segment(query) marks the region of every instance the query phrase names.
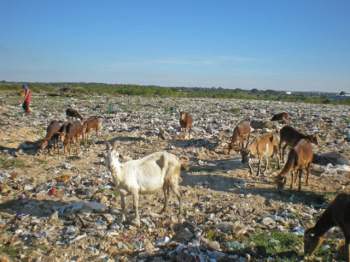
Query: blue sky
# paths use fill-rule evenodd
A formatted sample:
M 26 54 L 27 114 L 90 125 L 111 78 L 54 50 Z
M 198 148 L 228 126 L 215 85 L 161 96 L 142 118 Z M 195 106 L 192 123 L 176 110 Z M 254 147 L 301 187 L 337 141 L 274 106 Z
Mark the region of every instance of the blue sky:
M 36 0 L 0 0 L 0 80 L 35 81 L 92 81 L 97 82 L 151 84 L 171 86 L 219 86 L 227 88 L 331 91 L 350 90 L 350 0 L 312 0 L 200 1 L 151 1 L 116 1 L 62 0 L 58 1 Z

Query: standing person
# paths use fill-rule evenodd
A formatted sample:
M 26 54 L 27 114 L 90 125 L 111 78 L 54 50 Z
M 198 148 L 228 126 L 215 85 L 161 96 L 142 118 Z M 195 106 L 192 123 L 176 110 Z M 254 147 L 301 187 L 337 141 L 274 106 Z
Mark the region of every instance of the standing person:
M 22 87 L 22 88 L 24 92 L 24 100 L 22 104 L 22 106 L 26 114 L 28 114 L 32 111 L 30 111 L 30 106 L 29 108 L 30 104 L 32 95 L 32 93 L 27 84 L 23 84 Z

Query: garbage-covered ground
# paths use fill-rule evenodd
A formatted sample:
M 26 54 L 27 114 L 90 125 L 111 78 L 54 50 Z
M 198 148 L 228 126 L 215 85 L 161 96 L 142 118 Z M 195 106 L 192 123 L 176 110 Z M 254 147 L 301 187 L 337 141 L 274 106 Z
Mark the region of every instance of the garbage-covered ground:
M 12 261 L 296 261 L 303 260 L 303 237 L 304 229 L 313 225 L 328 203 L 340 192 L 349 192 L 349 171 L 346 165 L 350 155 L 350 132 L 350 107 L 341 106 L 244 100 L 126 97 L 70 97 L 39 94 L 33 96 L 33 113 L 27 117 L 22 113 L 16 94 L 2 93 L 0 98 L 0 258 Z M 289 179 L 283 192 L 278 192 L 273 182 L 273 176 L 277 175 L 276 163 L 272 162 L 273 170 L 264 176 L 250 175 L 247 167 L 241 164 L 239 153 L 225 154 L 228 141 L 238 121 L 248 118 L 264 121 L 280 111 L 288 111 L 292 118 L 292 126 L 306 133 L 319 133 L 320 145 L 313 148 L 317 154 L 339 152 L 344 158 L 339 165 L 314 165 L 308 187 L 303 184 L 301 192 L 289 189 Z M 182 172 L 181 190 L 184 212 L 180 218 L 177 214 L 177 201 L 173 194 L 167 213 L 160 213 L 163 202 L 162 192 L 151 195 L 143 195 L 140 200 L 141 227 L 137 228 L 130 223 L 133 217 L 132 198 L 127 199 L 128 221 L 121 223 L 120 198 L 113 190 L 113 184 L 109 173 L 104 165 L 105 141 L 117 141 L 123 159 L 137 159 L 155 151 L 166 150 L 187 161 Z M 68 106 L 78 109 L 84 117 L 99 115 L 104 116 L 104 126 L 100 137 L 93 135 L 87 145 L 82 145 L 80 155 L 63 156 L 52 153 L 36 154 L 36 145 L 45 135 L 47 125 L 52 119 L 65 120 L 65 110 Z M 336 228 L 327 233 L 328 239 L 310 260 L 321 261 L 339 261 L 342 257 L 341 247 L 342 233 Z M 195 120 L 191 139 L 186 139 L 179 133 L 178 110 L 190 112 Z M 165 140 L 158 137 L 159 129 L 165 130 Z M 253 137 L 267 130 L 255 129 Z

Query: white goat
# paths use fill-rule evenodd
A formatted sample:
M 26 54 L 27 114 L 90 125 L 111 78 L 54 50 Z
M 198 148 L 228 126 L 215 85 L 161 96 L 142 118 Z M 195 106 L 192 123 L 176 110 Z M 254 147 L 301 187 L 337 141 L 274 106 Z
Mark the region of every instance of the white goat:
M 162 212 L 166 211 L 170 188 L 174 192 L 179 202 L 179 214 L 181 214 L 181 202 L 179 188 L 179 183 L 181 168 L 181 163 L 175 155 L 162 151 L 151 154 L 141 159 L 136 160 L 132 160 L 122 163 L 119 160 L 119 154 L 116 150 L 116 143 L 112 146 L 107 142 L 107 166 L 111 173 L 114 180 L 115 186 L 121 197 L 122 216 L 122 220 L 125 221 L 125 196 L 131 194 L 133 197 L 133 204 L 135 211 L 135 218 L 134 223 L 140 227 L 140 219 L 138 210 L 139 194 L 142 193 L 150 193 L 162 188 L 164 193 L 164 205 Z

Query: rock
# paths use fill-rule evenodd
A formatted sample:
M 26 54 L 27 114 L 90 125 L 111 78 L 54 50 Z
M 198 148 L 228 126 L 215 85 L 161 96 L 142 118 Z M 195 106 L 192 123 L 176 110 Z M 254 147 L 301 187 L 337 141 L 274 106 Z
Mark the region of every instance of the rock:
M 216 228 L 223 232 L 228 234 L 233 232 L 234 230 L 234 224 L 229 222 L 223 222 L 218 224 L 217 223 Z
M 185 226 L 181 224 L 178 224 L 174 226 L 175 236 L 174 235 L 174 240 L 180 242 L 187 242 L 191 240 L 194 236 L 193 232 L 189 231 L 191 230 Z
M 83 201 L 79 202 L 75 202 L 58 208 L 58 210 L 59 214 L 64 215 L 62 214 L 68 215 L 66 214 L 71 214 L 84 211 L 88 211 L 101 212 L 105 211 L 106 207 L 105 206 L 100 204 L 101 203 L 93 202 L 86 202 Z
M 264 217 L 261 222 L 262 222 L 262 224 L 268 227 L 272 227 L 275 226 L 276 222 L 270 217 Z
M 237 241 L 230 241 L 225 243 L 226 248 L 231 251 L 236 251 L 236 252 L 241 250 L 245 248 L 245 245 L 244 244 Z
M 33 185 L 27 184 L 26 184 L 23 189 L 26 191 L 29 191 L 33 189 L 34 188 Z
M 142 218 L 139 220 L 149 228 L 155 228 L 155 226 L 151 219 L 146 217 Z
M 154 252 L 155 248 L 153 244 L 147 239 L 145 239 L 144 242 L 144 247 L 146 252 L 149 253 L 149 254 Z
M 293 228 L 293 233 L 299 236 L 303 236 L 305 231 L 304 228 L 300 227 L 301 226 L 297 226 Z
M 10 192 L 11 190 L 11 188 L 5 183 L 1 183 L 0 186 L 0 191 L 2 194 L 6 194 Z
M 156 246 L 163 246 L 169 243 L 170 242 L 170 238 L 167 236 L 166 236 L 162 238 L 157 240 L 156 242 Z
M 209 248 L 207 249 L 212 250 L 221 251 L 219 242 L 215 241 L 212 241 L 207 239 L 203 237 L 202 236 L 201 241 L 204 247 Z
M 350 130 L 347 130 L 345 137 L 346 137 L 346 141 L 350 142 Z
M 50 217 L 48 221 L 51 225 L 54 225 L 61 224 L 60 221 L 59 217 L 58 216 L 58 211 L 55 211 Z

